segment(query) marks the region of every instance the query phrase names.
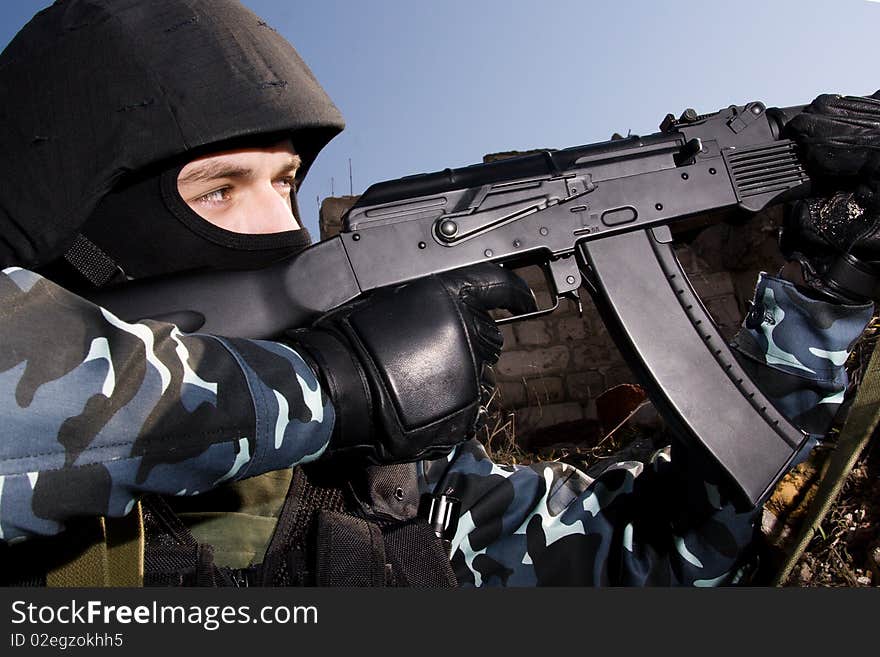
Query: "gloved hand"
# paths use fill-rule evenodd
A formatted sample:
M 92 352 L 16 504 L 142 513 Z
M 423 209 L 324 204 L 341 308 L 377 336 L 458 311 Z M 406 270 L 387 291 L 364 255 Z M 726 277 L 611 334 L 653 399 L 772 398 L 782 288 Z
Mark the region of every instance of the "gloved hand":
M 477 429 L 481 406 L 491 388 L 486 378 L 486 366 L 497 363 L 503 343 L 502 335 L 487 311 L 499 307 L 518 314 L 536 309 L 532 292 L 519 277 L 496 265 L 488 263 L 420 279 L 411 283 L 379 291 L 365 299 L 346 304 L 319 319 L 311 328 L 290 332 L 287 339 L 305 358 L 310 359 L 331 399 L 337 416 L 329 447 L 332 453 L 362 457 L 373 463 L 405 462 L 443 456 L 456 444 L 472 436 Z
M 780 243 L 783 254 L 790 260 L 800 263 L 805 284 L 823 297 L 845 303 L 861 303 L 878 297 L 878 276 L 880 272 L 880 157 L 880 91 L 869 97 L 854 97 L 825 94 L 818 97 L 786 125 L 784 135 L 798 143 L 808 171 L 813 179 L 815 197 L 795 203 L 786 212 Z

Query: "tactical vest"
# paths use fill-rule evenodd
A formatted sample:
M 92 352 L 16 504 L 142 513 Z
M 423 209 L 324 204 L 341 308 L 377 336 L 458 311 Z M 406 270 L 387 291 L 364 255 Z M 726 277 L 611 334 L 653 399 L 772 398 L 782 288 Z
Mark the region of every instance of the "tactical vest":
M 198 541 L 163 497 L 151 495 L 142 499 L 136 511 L 123 519 L 94 519 L 76 524 L 59 537 L 32 540 L 0 549 L 0 580 L 4 585 L 109 586 L 302 586 L 376 586 L 451 587 L 457 584 L 448 556 L 448 544 L 442 540 L 428 518 L 437 501 L 418 496 L 415 464 L 352 469 L 315 463 L 295 469 L 262 564 L 236 569 L 215 564 L 213 546 Z

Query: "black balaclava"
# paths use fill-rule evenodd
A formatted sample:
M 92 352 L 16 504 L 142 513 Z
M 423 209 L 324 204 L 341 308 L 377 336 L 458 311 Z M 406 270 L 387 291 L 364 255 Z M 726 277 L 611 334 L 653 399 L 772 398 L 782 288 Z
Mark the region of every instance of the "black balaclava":
M 149 170 L 117 187 L 103 198 L 79 232 L 110 259 L 118 272 L 112 280 L 117 281 L 123 278 L 141 278 L 196 269 L 257 269 L 297 253 L 311 243 L 309 232 L 304 228 L 277 233 L 261 234 L 236 233 L 217 226 L 203 218 L 184 201 L 177 189 L 177 178 L 189 157 L 184 161 Z M 95 286 L 110 263 L 101 262 L 96 270 L 92 257 L 77 257 L 79 246 L 65 254 L 65 259 Z M 59 275 L 56 267 L 52 273 L 62 283 L 76 288 L 81 281 L 78 277 Z M 293 193 L 291 212 L 295 216 L 296 197 Z M 264 140 L 248 142 L 252 146 L 262 146 Z M 266 142 L 278 142 L 277 137 Z
M 305 228 L 269 234 L 246 234 L 233 232 L 214 225 L 195 212 L 179 194 L 177 184 L 179 173 L 186 161 L 147 172 L 117 187 L 101 200 L 79 232 L 105 254 L 119 270 L 113 281 L 124 278 L 141 278 L 196 269 L 256 269 L 297 253 L 310 244 L 310 235 Z M 80 258 L 75 251 L 65 254 L 65 258 L 86 278 L 96 285 L 109 264 L 101 261 L 95 270 L 92 257 Z M 82 279 L 56 274 L 57 281 L 77 289 Z
M 278 233 L 271 237 L 241 236 L 212 226 L 186 210 L 167 192 L 174 172 L 194 157 L 271 136 L 290 139 L 302 161 L 299 183 L 321 148 L 344 127 L 342 117 L 291 45 L 250 11 L 232 0 L 66 0 L 41 11 L 26 25 L 0 55 L 0 141 L 5 151 L 0 158 L 0 264 L 40 268 L 60 260 L 82 232 L 136 276 L 206 265 L 239 267 L 258 266 L 298 247 L 306 232 Z M 135 256 L 130 249 L 132 243 L 145 251 Z

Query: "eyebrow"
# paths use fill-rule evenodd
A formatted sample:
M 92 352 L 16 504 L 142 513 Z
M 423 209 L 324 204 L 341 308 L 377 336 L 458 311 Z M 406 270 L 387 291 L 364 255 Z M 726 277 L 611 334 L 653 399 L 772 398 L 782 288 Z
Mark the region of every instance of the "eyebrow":
M 222 162 L 208 162 L 196 166 L 184 176 L 179 177 L 178 184 L 186 184 L 210 181 L 225 178 L 234 178 L 245 179 L 253 177 L 255 171 L 248 167 L 242 167 L 227 163 Z M 282 165 L 276 171 L 276 175 L 296 170 L 301 167 L 302 161 L 299 155 L 293 155 Z

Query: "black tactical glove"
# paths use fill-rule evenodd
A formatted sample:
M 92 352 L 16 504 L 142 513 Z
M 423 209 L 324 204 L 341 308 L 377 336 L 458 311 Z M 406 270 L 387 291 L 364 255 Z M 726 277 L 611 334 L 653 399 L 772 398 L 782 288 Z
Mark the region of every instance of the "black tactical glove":
M 378 291 L 367 299 L 349 303 L 322 317 L 313 327 L 288 333 L 289 342 L 314 365 L 333 403 L 337 419 L 329 447 L 333 454 L 362 457 L 374 463 L 406 462 L 441 456 L 476 431 L 486 393 L 491 391 L 485 373 L 486 366 L 497 362 L 504 340 L 487 310 L 501 307 L 517 314 L 535 310 L 533 295 L 521 278 L 498 266 L 488 263 L 420 279 L 411 283 Z
M 822 297 L 845 303 L 862 303 L 879 297 L 878 278 L 880 271 L 880 151 L 880 91 L 869 97 L 852 97 L 825 94 L 818 97 L 786 125 L 784 135 L 798 143 L 808 171 L 813 179 L 813 191 L 816 197 L 794 203 L 786 212 L 780 243 L 783 254 L 790 260 L 800 263 L 805 284 Z

